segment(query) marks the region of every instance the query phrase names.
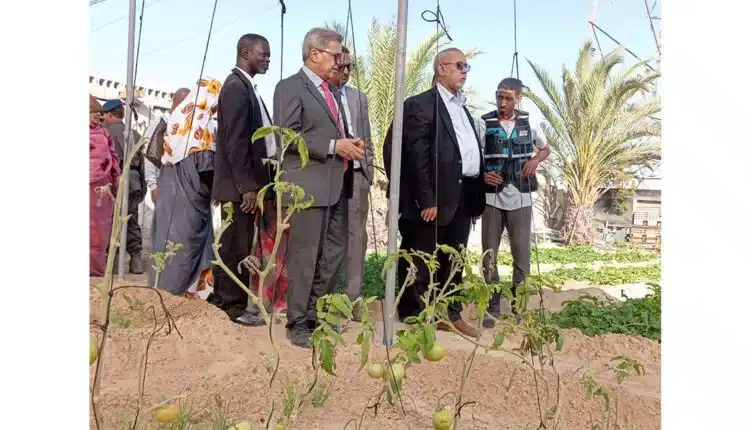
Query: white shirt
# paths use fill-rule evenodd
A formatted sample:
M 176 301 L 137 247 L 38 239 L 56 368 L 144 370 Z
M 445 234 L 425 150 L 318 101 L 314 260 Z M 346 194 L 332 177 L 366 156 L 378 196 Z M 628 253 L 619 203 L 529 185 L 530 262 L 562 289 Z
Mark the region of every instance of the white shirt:
M 502 210 L 510 211 L 515 210 L 532 205 L 531 193 L 521 193 L 512 183 L 507 183 L 499 193 L 486 193 L 486 204 Z M 532 144 L 539 150 L 543 149 L 548 145 L 544 134 L 538 131 L 538 127 L 530 121 Z M 485 147 L 486 127 L 484 120 L 480 119 L 476 121 L 482 149 Z M 507 134 L 510 135 L 515 127 L 516 120 L 503 120 L 499 122 Z
M 347 120 L 348 130 L 352 136 L 356 136 L 356 130 L 353 123 L 352 124 L 352 119 L 351 112 L 348 105 L 348 99 L 346 94 L 346 90 L 347 86 L 345 85 L 341 88 L 341 92 L 342 96 L 341 99 L 343 107 Z M 355 169 L 361 168 L 360 160 L 353 160 L 353 165 Z
M 262 107 L 260 109 L 261 113 L 263 126 L 268 127 L 273 125 L 267 111 L 266 106 L 258 92 L 257 85 L 249 74 L 239 68 L 235 67 L 235 70 L 237 70 L 245 76 L 250 82 L 253 88 L 256 99 Z M 276 155 L 277 147 L 275 140 L 275 133 L 266 135 L 265 140 L 267 152 L 267 157 L 272 157 Z
M 150 190 L 157 188 L 157 183 L 159 175 L 159 169 L 149 159 L 144 157 L 145 163 L 144 167 L 145 179 L 147 185 Z M 155 129 L 162 119 L 167 123 L 169 122 L 170 114 L 167 110 L 161 116 L 151 120 L 147 129 L 144 137 L 150 140 L 155 130 Z
M 479 175 L 481 155 L 478 143 L 467 114 L 464 108 L 465 100 L 463 93 L 459 91 L 456 95 L 452 94 L 438 82 L 438 90 L 445 104 L 451 119 L 457 139 L 461 155 L 463 176 L 472 177 Z
M 325 93 L 321 86 L 323 84 L 324 80 L 305 66 L 301 66 L 303 71 L 312 82 L 325 100 Z M 336 139 L 332 139 L 329 145 L 329 149 L 328 153 L 331 155 L 335 153 L 335 149 Z M 339 121 L 342 121 L 342 116 L 341 109 L 337 109 L 339 116 Z M 334 99 L 335 102 L 335 96 Z

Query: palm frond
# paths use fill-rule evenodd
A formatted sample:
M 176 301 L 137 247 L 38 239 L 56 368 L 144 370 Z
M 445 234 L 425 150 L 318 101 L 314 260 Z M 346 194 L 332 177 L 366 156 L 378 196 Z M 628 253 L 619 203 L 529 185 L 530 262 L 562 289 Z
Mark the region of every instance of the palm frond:
M 579 50 L 575 69 L 562 68 L 560 87 L 551 79 L 548 73 L 536 64 L 526 59 L 544 92 L 538 94 L 528 90 L 525 94 L 539 109 L 546 121 L 541 126 L 552 152 L 553 168 L 562 179 L 571 201 L 576 204 L 591 207 L 608 185 L 620 182 L 633 168 L 650 167 L 661 158 L 659 141 L 661 132 L 660 122 L 650 119 L 661 111 L 661 101 L 650 94 L 653 84 L 661 75 L 653 72 L 637 74 L 645 63 L 638 63 L 618 73 L 625 63 L 620 50 L 594 61 L 590 55 L 592 43 L 588 40 Z

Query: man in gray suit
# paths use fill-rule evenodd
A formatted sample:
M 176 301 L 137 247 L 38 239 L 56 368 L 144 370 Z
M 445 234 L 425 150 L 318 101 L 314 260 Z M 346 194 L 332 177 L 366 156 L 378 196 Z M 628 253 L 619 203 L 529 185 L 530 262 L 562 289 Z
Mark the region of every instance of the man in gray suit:
M 351 134 L 361 136 L 365 143 L 365 158 L 361 163 L 357 159 L 353 163 L 353 195 L 349 203 L 348 218 L 349 225 L 348 232 L 348 242 L 345 277 L 345 293 L 353 300 L 362 295 L 363 275 L 368 240 L 367 233 L 367 223 L 369 203 L 369 190 L 373 181 L 374 167 L 374 154 L 372 145 L 367 96 L 358 89 L 347 85 L 352 67 L 349 49 L 344 46 L 342 50 L 342 59 L 333 78 L 329 82 L 340 91 L 343 110 L 348 120 L 348 129 Z M 359 308 L 355 307 L 353 313 L 353 321 L 360 321 Z
M 316 27 L 306 34 L 303 44 L 303 66 L 299 72 L 278 82 L 274 95 L 274 120 L 276 125 L 297 131 L 306 142 L 310 158 L 308 166 L 302 168 L 300 155 L 292 147 L 284 158 L 282 168 L 285 172 L 282 180 L 300 185 L 315 200 L 311 207 L 294 214 L 291 220 L 288 246 L 287 335 L 292 344 L 302 347 L 311 347 L 311 335 L 316 323 L 316 299 L 331 292 L 337 283 L 346 253 L 348 226 L 348 199 L 352 197 L 353 160 L 364 160 L 364 143 L 362 139 L 348 137 L 347 124 L 337 92 L 328 83 L 342 58 L 342 36 L 334 31 Z

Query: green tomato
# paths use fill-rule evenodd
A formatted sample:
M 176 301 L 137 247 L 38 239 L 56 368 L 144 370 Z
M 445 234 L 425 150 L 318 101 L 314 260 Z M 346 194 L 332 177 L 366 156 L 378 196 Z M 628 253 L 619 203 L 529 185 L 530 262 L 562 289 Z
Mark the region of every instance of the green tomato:
M 366 370 L 368 375 L 372 378 L 378 379 L 383 377 L 384 371 L 384 367 L 382 364 L 378 363 L 372 363 L 370 364 L 369 364 Z
M 403 365 L 399 363 L 395 363 L 390 366 L 390 369 L 385 369 L 384 371 L 383 378 L 387 381 L 393 379 L 394 383 L 399 383 L 403 379 L 405 375 L 405 369 Z
M 435 342 L 431 350 L 424 353 L 424 356 L 426 360 L 434 362 L 439 361 L 445 357 L 448 351 L 442 345 L 437 342 Z
M 448 430 L 452 429 L 454 422 L 453 414 L 449 410 L 444 409 L 436 412 L 433 416 L 433 428 L 436 430 Z
M 167 405 L 158 408 L 154 410 L 155 417 L 158 422 L 164 424 L 172 422 L 178 419 L 181 413 L 180 407 L 173 405 Z

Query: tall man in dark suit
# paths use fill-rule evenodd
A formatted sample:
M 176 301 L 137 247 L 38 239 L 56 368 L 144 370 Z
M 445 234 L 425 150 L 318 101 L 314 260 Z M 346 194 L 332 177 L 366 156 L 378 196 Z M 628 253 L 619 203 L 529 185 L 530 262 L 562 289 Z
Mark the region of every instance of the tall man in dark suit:
M 371 137 L 371 130 L 368 112 L 369 108 L 367 96 L 360 90 L 348 85 L 352 65 L 350 52 L 346 47 L 342 47 L 342 59 L 333 78 L 329 82 L 340 91 L 343 112 L 348 120 L 347 126 L 350 133 L 361 137 L 365 143 L 365 159 L 361 163 L 358 159 L 353 162 L 353 191 L 348 210 L 348 239 L 345 278 L 345 292 L 352 301 L 362 296 L 363 276 L 368 239 L 367 232 L 367 225 L 370 187 L 373 181 L 374 169 L 374 154 Z M 359 307 L 354 307 L 353 312 L 353 321 L 360 321 Z
M 238 40 L 236 66 L 226 79 L 220 93 L 218 105 L 218 120 L 213 191 L 214 199 L 222 203 L 231 202 L 233 209 L 233 221 L 221 238 L 220 254 L 225 264 L 241 279 L 240 274 L 236 272 L 238 264 L 251 253 L 252 242 L 255 234 L 255 217 L 257 194 L 260 189 L 273 180 L 270 166 L 262 164 L 262 159 L 274 156 L 277 149 L 273 134 L 264 140 L 252 142 L 252 135 L 257 129 L 271 124 L 270 116 L 252 80 L 255 75 L 266 73 L 270 62 L 270 48 L 267 39 L 257 34 L 245 34 Z M 214 290 L 207 300 L 224 310 L 234 322 L 244 325 L 256 326 L 264 324 L 257 307 L 248 306 L 248 294 L 221 269 L 214 274 Z
M 432 253 L 438 243 L 456 248 L 467 245 L 472 219 L 482 214 L 485 204 L 483 178 L 484 160 L 471 116 L 465 106 L 465 99 L 461 89 L 465 83 L 469 66 L 463 53 L 454 47 L 440 52 L 433 63 L 437 84 L 429 90 L 405 100 L 402 151 L 399 230 L 402 237 L 400 248 L 407 250 L 413 249 Z M 417 258 L 417 280 L 403 295 L 398 305 L 399 318 L 418 315 L 423 306 L 421 299 L 429 284 L 429 271 Z M 456 329 L 466 335 L 476 337 L 479 332 L 461 318 L 462 304 L 454 303 L 449 306 L 448 316 Z M 447 280 L 450 270 L 450 262 L 447 254 L 439 253 L 440 266 L 436 279 L 442 286 Z M 389 171 L 392 140 L 389 133 L 384 144 L 384 165 Z M 398 269 L 399 279 L 406 279 L 407 263 L 401 259 Z M 462 276 L 459 272 L 451 282 L 460 285 Z M 441 324 L 438 328 L 446 331 L 449 326 Z M 437 119 L 435 102 L 438 106 Z
M 317 298 L 332 292 L 338 280 L 346 254 L 348 231 L 348 200 L 352 195 L 353 160 L 364 160 L 364 144 L 362 139 L 348 137 L 347 123 L 337 91 L 328 82 L 342 58 L 342 36 L 334 31 L 316 27 L 305 35 L 302 54 L 304 65 L 299 72 L 279 82 L 274 92 L 274 120 L 277 125 L 297 131 L 306 142 L 310 158 L 309 164 L 302 169 L 300 156 L 291 147 L 283 162 L 284 180 L 301 186 L 314 200 L 313 206 L 294 214 L 291 221 L 287 261 L 288 280 L 287 301 L 287 335 L 292 344 L 302 347 L 310 347 L 311 332 L 315 325 Z

